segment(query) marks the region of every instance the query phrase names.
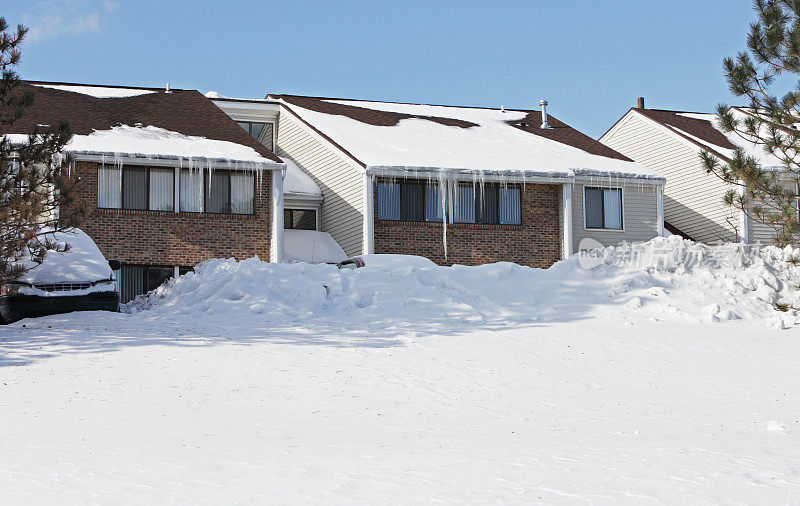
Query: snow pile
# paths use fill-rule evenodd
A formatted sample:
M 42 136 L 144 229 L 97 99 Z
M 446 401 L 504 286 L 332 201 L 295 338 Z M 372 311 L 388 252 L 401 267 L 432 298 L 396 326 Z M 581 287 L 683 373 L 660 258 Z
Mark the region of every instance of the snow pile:
M 314 230 L 286 229 L 284 232 L 284 249 L 287 260 L 291 262 L 326 263 L 332 263 L 340 262 L 348 258 L 341 247 L 332 237 L 329 233 Z
M 321 197 L 322 193 L 319 187 L 310 176 L 306 173 L 292 160 L 288 158 L 280 158 L 287 166 L 286 175 L 283 188 L 285 194 L 292 195 Z
M 57 85 L 35 84 L 34 86 L 45 88 L 49 88 L 64 91 L 78 93 L 98 98 L 125 98 L 155 93 L 156 92 L 152 90 L 125 88 L 119 88 L 99 86 L 75 85 Z
M 458 329 L 477 323 L 501 326 L 521 324 L 570 321 L 589 317 L 619 321 L 668 320 L 707 322 L 741 319 L 787 327 L 795 324 L 795 311 L 779 312 L 775 305 L 800 306 L 796 292 L 799 269 L 787 261 L 800 251 L 770 247 L 751 250 L 734 245 L 707 247 L 675 237 L 657 238 L 643 244 L 609 247 L 590 254 L 576 255 L 545 270 L 504 263 L 470 267 L 460 266 L 444 267 L 413 263 L 345 270 L 330 265 L 270 264 L 255 258 L 242 261 L 215 259 L 198 265 L 195 272 L 178 278 L 126 306 L 131 313 L 149 309 L 153 313 L 210 315 L 233 325 L 267 325 L 272 328 L 294 326 L 333 326 L 353 330 L 361 329 L 434 328 Z
M 72 229 L 71 231 L 47 233 L 39 238 L 40 242 L 51 241 L 61 250 L 68 244 L 69 248 L 66 252 L 48 251 L 42 263 L 37 264 L 27 257 L 23 258 L 22 264 L 29 269 L 19 281 L 32 284 L 45 283 L 68 283 L 91 282 L 110 279 L 114 276 L 112 271 L 103 255 L 92 239 L 80 229 Z
M 290 103 L 289 107 L 303 119 L 330 137 L 370 168 L 379 170 L 400 169 L 445 169 L 471 171 L 521 172 L 534 175 L 572 177 L 576 174 L 627 176 L 657 178 L 662 177 L 641 164 L 597 155 L 513 127 L 508 121 L 519 121 L 527 117 L 525 112 L 481 108 L 453 107 L 344 100 L 328 100 L 333 103 L 390 112 L 458 119 L 479 125 L 468 128 L 449 126 L 424 119 L 413 118 L 401 120 L 396 126 L 376 126 L 344 116 L 313 111 Z
M 173 157 L 191 159 L 227 160 L 252 164 L 271 164 L 275 163 L 260 155 L 253 148 L 227 141 L 209 139 L 198 136 L 191 136 L 153 126 L 136 126 L 120 125 L 107 130 L 97 130 L 88 135 L 75 135 L 66 146 L 66 150 L 75 153 L 108 153 L 123 156 Z

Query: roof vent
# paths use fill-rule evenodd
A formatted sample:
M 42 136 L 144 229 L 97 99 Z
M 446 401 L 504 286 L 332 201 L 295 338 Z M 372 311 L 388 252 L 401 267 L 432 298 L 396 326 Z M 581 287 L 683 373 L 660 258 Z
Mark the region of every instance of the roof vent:
M 170 85 L 168 81 L 166 84 L 165 94 L 166 93 L 172 93 L 170 89 Z
M 500 107 L 500 111 L 503 113 L 505 113 L 506 112 L 504 106 L 505 105 L 501 105 Z
M 540 128 L 545 129 L 550 129 L 551 127 L 549 126 L 546 108 L 548 104 L 547 100 L 542 99 L 539 103 L 541 107 L 542 117 L 542 122 Z
M 645 109 L 645 98 L 643 97 L 638 97 L 637 100 L 637 108 L 640 109 Z

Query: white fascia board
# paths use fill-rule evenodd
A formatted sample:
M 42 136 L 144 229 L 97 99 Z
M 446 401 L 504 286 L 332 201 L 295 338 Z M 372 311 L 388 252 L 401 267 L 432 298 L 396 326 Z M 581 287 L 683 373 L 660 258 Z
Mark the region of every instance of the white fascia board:
M 240 109 L 249 110 L 268 111 L 278 113 L 280 104 L 276 101 L 267 101 L 245 100 L 240 101 L 226 100 L 212 100 L 213 103 L 223 110 L 228 109 L 236 110 Z
M 114 153 L 92 152 L 70 152 L 74 160 L 81 161 L 113 164 L 119 162 L 126 164 L 139 164 L 146 163 L 147 165 L 175 167 L 191 161 L 218 166 L 222 168 L 227 167 L 249 170 L 255 170 L 286 171 L 286 164 L 281 162 L 275 162 L 265 159 L 264 162 L 242 161 L 223 159 L 214 159 L 202 157 L 188 157 L 145 155 L 118 155 Z
M 634 109 L 631 109 L 621 118 L 605 133 L 598 139 L 598 142 L 605 144 L 604 140 L 609 139 L 615 135 L 618 131 L 621 128 L 630 120 L 633 115 Z
M 342 158 L 351 162 L 353 166 L 363 173 L 365 173 L 364 164 L 351 155 L 344 151 L 337 145 L 332 142 L 322 135 L 316 129 L 309 126 L 311 124 L 306 122 L 300 115 L 296 113 L 285 103 L 281 101 L 280 104 L 281 109 L 279 115 L 279 122 L 281 114 L 287 114 L 295 118 L 296 122 L 303 130 L 333 151 L 341 156 Z
M 290 205 L 319 207 L 325 198 L 319 195 L 297 194 L 284 191 L 285 201 L 285 206 L 288 207 Z
M 593 175 L 576 175 L 573 181 L 577 184 L 602 184 L 607 183 L 612 185 L 627 184 L 661 186 L 665 186 L 666 182 L 666 178 L 662 177 L 631 177 L 615 176 Z
M 574 181 L 574 175 L 561 173 L 547 173 L 532 171 L 518 171 L 488 170 L 478 171 L 471 169 L 457 169 L 434 167 L 401 167 L 379 166 L 367 166 L 367 173 L 376 176 L 392 177 L 425 178 L 437 179 L 442 174 L 446 179 L 457 180 L 473 180 L 474 174 L 480 174 L 482 180 L 487 181 L 523 182 L 534 183 L 559 183 L 570 182 Z

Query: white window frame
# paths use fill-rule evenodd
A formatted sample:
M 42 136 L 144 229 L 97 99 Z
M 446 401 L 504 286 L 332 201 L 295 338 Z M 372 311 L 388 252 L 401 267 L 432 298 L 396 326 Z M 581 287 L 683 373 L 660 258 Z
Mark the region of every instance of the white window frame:
M 613 233 L 622 233 L 626 230 L 625 207 L 625 188 L 623 186 L 582 185 L 582 203 L 583 225 L 584 230 L 587 231 Z M 586 189 L 616 189 L 620 190 L 621 223 L 622 227 L 621 229 L 604 228 L 592 228 L 587 226 Z

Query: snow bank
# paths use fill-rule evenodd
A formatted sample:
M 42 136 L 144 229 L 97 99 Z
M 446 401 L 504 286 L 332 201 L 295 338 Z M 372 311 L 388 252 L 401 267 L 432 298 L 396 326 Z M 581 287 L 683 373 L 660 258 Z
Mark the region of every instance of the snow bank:
M 576 255 L 543 271 L 506 262 L 473 267 L 458 266 L 444 267 L 415 263 L 389 263 L 387 267 L 369 267 L 348 271 L 328 265 L 290 264 L 270 264 L 254 258 L 242 261 L 216 259 L 198 265 L 195 272 L 181 277 L 128 305 L 128 310 L 206 314 L 240 324 L 254 320 L 262 324 L 312 326 L 325 321 L 348 329 L 445 326 L 451 328 L 482 322 L 505 326 L 521 323 L 570 321 L 589 317 L 619 321 L 656 320 L 676 320 L 710 322 L 739 319 L 767 322 L 779 327 L 795 325 L 796 311 L 782 312 L 775 309 L 776 302 L 800 307 L 795 287 L 800 271 L 786 260 L 800 254 L 800 250 L 774 248 L 749 249 L 736 245 L 709 247 L 675 237 L 657 238 L 643 244 L 610 247 L 585 255 Z
M 55 85 L 35 84 L 35 86 L 83 94 L 98 98 L 125 98 L 155 93 L 155 91 L 151 90 L 136 89 L 93 86 L 69 85 Z
M 227 141 L 209 139 L 197 136 L 191 136 L 153 126 L 136 126 L 120 125 L 107 130 L 97 130 L 88 135 L 76 135 L 70 140 L 65 149 L 71 152 L 94 153 L 109 153 L 117 155 L 145 156 L 218 159 L 257 164 L 272 163 L 250 147 Z

